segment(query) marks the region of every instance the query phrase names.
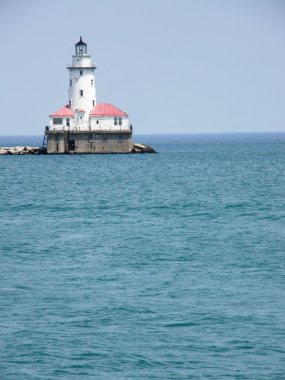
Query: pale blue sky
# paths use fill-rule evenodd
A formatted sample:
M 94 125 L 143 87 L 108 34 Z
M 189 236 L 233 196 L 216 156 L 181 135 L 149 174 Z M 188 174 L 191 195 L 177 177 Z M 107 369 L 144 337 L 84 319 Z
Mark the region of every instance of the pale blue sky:
M 279 0 L 114 0 L 85 0 L 81 2 L 70 0 L 0 0 L 0 25 L 2 48 L 0 64 L 2 121 L 0 125 L 0 134 L 42 134 L 50 113 L 67 103 L 68 73 L 66 66 L 71 60 L 75 45 L 81 34 L 96 65 L 97 101 L 112 103 L 130 114 L 136 134 L 159 133 L 193 133 L 285 131 L 285 1 Z

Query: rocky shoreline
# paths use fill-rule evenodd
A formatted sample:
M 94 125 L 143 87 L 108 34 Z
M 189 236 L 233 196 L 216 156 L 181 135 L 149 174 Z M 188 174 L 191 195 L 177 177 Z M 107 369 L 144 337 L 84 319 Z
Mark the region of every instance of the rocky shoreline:
M 0 155 L 22 155 L 41 154 L 47 154 L 46 148 L 35 147 L 27 146 L 16 146 L 14 147 L 0 147 Z M 130 153 L 136 154 L 149 153 L 157 153 L 153 148 L 147 145 L 143 144 L 134 143 L 132 149 Z
M 40 154 L 44 154 L 46 153 L 46 149 L 45 148 L 26 146 L 16 146 L 12 147 L 0 147 L 0 155 L 21 155 Z

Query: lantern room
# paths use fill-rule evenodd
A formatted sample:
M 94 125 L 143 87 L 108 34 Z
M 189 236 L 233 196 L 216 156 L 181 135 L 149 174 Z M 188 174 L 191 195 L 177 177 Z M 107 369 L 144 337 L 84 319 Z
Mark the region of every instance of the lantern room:
M 83 55 L 87 54 L 87 44 L 82 41 L 82 37 L 80 35 L 80 40 L 79 42 L 75 44 L 75 54 L 78 55 Z

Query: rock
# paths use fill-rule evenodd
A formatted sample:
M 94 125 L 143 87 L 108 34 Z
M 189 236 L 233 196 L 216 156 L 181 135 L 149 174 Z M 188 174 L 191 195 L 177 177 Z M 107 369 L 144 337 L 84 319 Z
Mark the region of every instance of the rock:
M 133 153 L 157 153 L 153 148 L 147 145 L 143 144 L 134 143 L 133 145 L 132 152 Z
M 8 150 L 5 148 L 0 148 L 0 155 L 4 155 L 9 154 Z
M 15 146 L 17 147 L 13 147 L 12 149 L 17 152 L 17 153 L 22 151 L 26 149 L 25 148 L 24 146 Z
M 27 146 L 17 146 L 13 147 L 0 147 L 0 155 L 8 154 L 13 155 L 21 155 L 38 154 L 42 154 L 46 153 L 46 148 L 33 147 Z

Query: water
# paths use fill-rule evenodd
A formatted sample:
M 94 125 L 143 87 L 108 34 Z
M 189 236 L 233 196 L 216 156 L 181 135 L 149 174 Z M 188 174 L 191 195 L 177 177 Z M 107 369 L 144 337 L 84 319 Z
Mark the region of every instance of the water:
M 153 145 L 160 153 L 156 155 L 108 155 L 0 156 L 1 231 L 0 242 L 1 259 L 0 322 L 1 345 L 0 352 L 0 379 L 217 379 L 285 379 L 285 338 L 284 259 L 285 237 L 284 223 L 285 211 L 285 134 L 263 134 L 259 135 L 143 136 L 139 141 Z

